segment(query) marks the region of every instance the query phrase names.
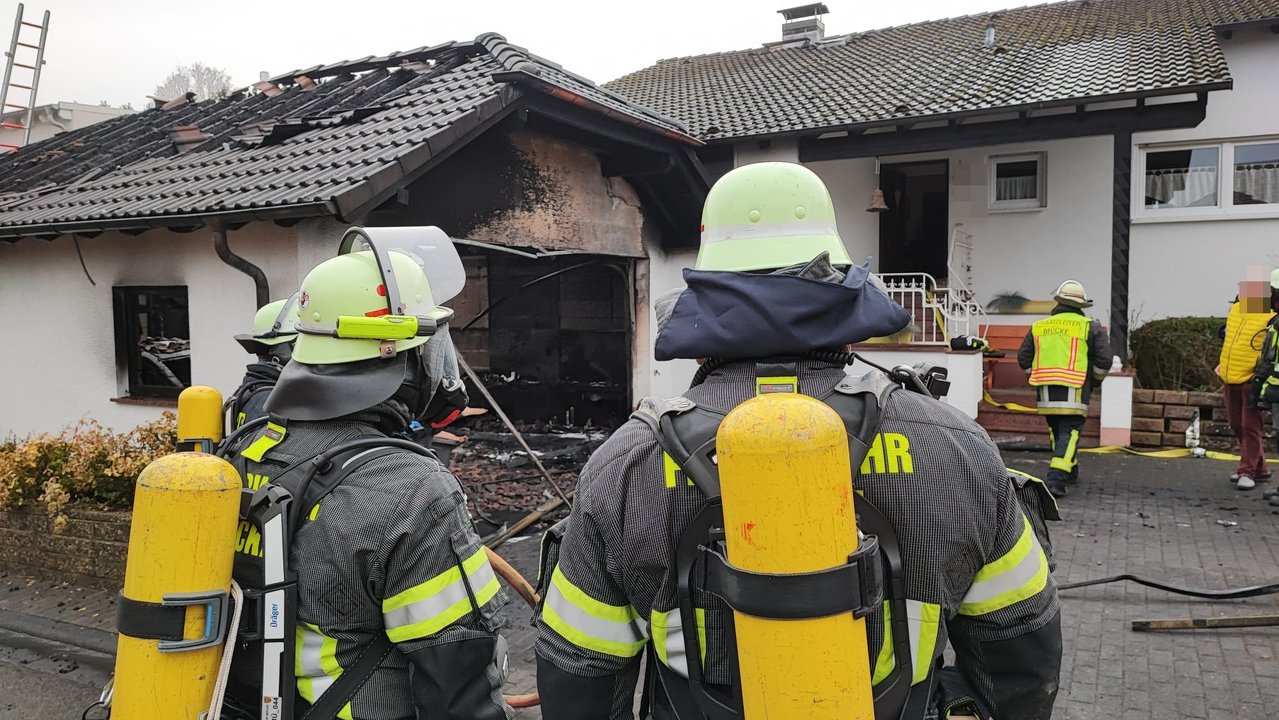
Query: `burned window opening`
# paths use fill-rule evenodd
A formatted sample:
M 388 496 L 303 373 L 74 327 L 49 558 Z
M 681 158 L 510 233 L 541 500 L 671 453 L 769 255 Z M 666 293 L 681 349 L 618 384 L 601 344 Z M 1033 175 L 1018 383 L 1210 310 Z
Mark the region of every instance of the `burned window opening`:
M 452 335 L 460 353 L 477 372 L 508 415 L 517 421 L 579 427 L 614 427 L 625 420 L 630 410 L 630 373 L 632 337 L 629 282 L 634 262 L 614 257 L 575 254 L 534 259 L 498 252 L 481 251 L 463 255 L 468 278 L 464 292 L 451 303 L 455 312 Z M 472 405 L 481 406 L 484 399 L 472 388 Z

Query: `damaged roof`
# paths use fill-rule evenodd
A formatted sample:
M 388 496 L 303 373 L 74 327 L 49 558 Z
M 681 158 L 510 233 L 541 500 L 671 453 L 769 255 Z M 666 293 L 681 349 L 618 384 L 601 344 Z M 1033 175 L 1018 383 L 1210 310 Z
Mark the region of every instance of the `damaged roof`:
M 606 88 L 685 123 L 693 134 L 706 141 L 774 135 L 804 134 L 871 124 L 890 124 L 916 118 L 950 117 L 1122 97 L 1149 96 L 1230 88 L 1231 79 L 1214 27 L 1279 18 L 1279 0 L 1076 0 L 914 24 L 828 38 L 814 43 L 773 43 L 756 49 L 663 60 L 654 65 L 605 84 Z
M 691 148 L 701 144 L 679 124 L 489 33 L 468 42 L 457 42 L 286 73 L 223 98 L 195 102 L 190 94 L 147 111 L 114 118 L 30 145 L 0 158 L 0 238 L 155 225 L 196 224 L 221 217 L 231 221 L 330 214 L 350 219 L 378 205 L 429 164 L 478 135 L 517 108 L 517 100 L 526 95 L 548 95 L 626 124 L 677 147 Z

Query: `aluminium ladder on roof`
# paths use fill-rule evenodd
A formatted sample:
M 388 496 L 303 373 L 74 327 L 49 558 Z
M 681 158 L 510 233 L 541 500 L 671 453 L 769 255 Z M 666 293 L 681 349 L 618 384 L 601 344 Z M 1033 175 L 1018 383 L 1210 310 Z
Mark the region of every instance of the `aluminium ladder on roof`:
M 0 143 L 0 152 L 14 151 L 29 142 L 34 110 L 41 71 L 44 61 L 43 57 L 50 20 L 50 13 L 47 9 L 40 24 L 23 21 L 24 5 L 19 2 L 10 47 L 6 54 L 7 59 L 3 81 L 0 85 L 0 128 L 24 130 L 21 144 Z M 3 115 L 12 110 L 25 110 L 25 120 L 20 123 L 2 120 Z M 23 41 L 22 32 L 25 27 L 39 30 L 39 40 L 34 44 Z M 26 105 L 10 101 L 10 88 L 28 92 Z M 29 83 L 15 82 L 13 76 L 15 66 L 31 73 Z M 35 51 L 35 57 L 33 62 L 18 62 L 19 49 Z

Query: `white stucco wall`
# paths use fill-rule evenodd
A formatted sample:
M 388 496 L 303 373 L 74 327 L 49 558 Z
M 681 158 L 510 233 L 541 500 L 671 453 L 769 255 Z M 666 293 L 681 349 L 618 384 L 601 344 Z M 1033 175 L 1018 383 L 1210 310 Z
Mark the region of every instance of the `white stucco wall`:
M 0 437 L 58 430 L 88 416 L 119 431 L 157 417 L 163 409 L 110 402 L 125 394 L 126 382 L 116 368 L 112 287 L 136 285 L 187 285 L 191 327 L 193 383 L 215 386 L 225 394 L 236 388 L 249 357 L 231 337 L 249 327 L 256 307 L 252 279 L 222 263 L 214 252 L 210 230 L 204 229 L 182 234 L 156 229 L 135 237 L 114 232 L 80 240 L 85 264 L 97 285 L 91 285 L 81 268 L 71 237 L 65 236 L 51 242 L 31 238 L 0 245 L 0 311 L 18 331 L 0 350 Z M 298 283 L 297 230 L 257 222 L 229 233 L 231 250 L 264 269 L 274 297 L 286 296 Z
M 973 236 L 973 289 L 983 305 L 998 293 L 1015 291 L 1031 299 L 1047 299 L 1060 282 L 1069 276 L 1082 282 L 1097 303 L 1091 313 L 1104 320 L 1108 315 L 1110 286 L 1111 140 L 1105 137 L 990 146 L 939 153 L 881 157 L 881 164 L 949 159 L 949 228 L 958 223 Z M 874 158 L 811 163 L 807 166 L 824 179 L 834 199 L 841 236 L 855 261 L 879 254 L 879 214 L 864 211 L 875 187 Z M 1047 206 L 1038 210 L 990 212 L 987 161 L 992 155 L 1045 152 Z
M 1270 217 L 1158 222 L 1136 217 L 1131 232 L 1130 281 L 1130 315 L 1133 326 L 1161 317 L 1224 315 L 1237 290 L 1236 285 L 1250 265 L 1265 265 L 1267 270 L 1279 266 L 1279 206 Z M 1234 81 L 1234 90 L 1209 93 L 1206 120 L 1194 129 L 1136 134 L 1134 144 L 1256 138 L 1279 141 L 1279 35 L 1263 30 L 1235 31 L 1233 39 L 1220 41 Z M 1134 189 L 1142 188 L 1134 151 Z M 1140 192 L 1134 192 L 1136 206 L 1140 208 Z

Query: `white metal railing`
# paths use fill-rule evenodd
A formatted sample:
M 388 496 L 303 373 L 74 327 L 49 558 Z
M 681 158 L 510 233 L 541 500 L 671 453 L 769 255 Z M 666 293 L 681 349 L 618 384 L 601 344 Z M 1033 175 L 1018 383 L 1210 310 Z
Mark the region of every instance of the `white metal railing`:
M 947 345 L 949 340 L 947 333 L 950 319 L 946 315 L 943 301 L 939 301 L 945 294 L 938 292 L 936 279 L 927 273 L 887 273 L 878 275 L 890 298 L 907 310 L 912 322 L 912 336 L 905 342 L 928 345 Z
M 964 330 L 956 330 L 951 334 L 970 334 L 983 336 L 988 323 L 988 317 L 983 306 L 976 299 L 972 289 L 973 236 L 962 228 L 960 224 L 956 224 L 953 229 L 948 259 L 948 278 L 946 292 L 946 302 L 954 315 L 963 317 Z
M 907 342 L 925 345 L 947 345 L 952 337 L 963 335 L 982 336 L 988 323 L 986 312 L 971 290 L 973 237 L 957 224 L 953 230 L 949 250 L 947 287 L 942 287 L 930 273 L 884 273 L 878 275 L 891 298 L 906 309 L 912 320 L 912 336 Z

